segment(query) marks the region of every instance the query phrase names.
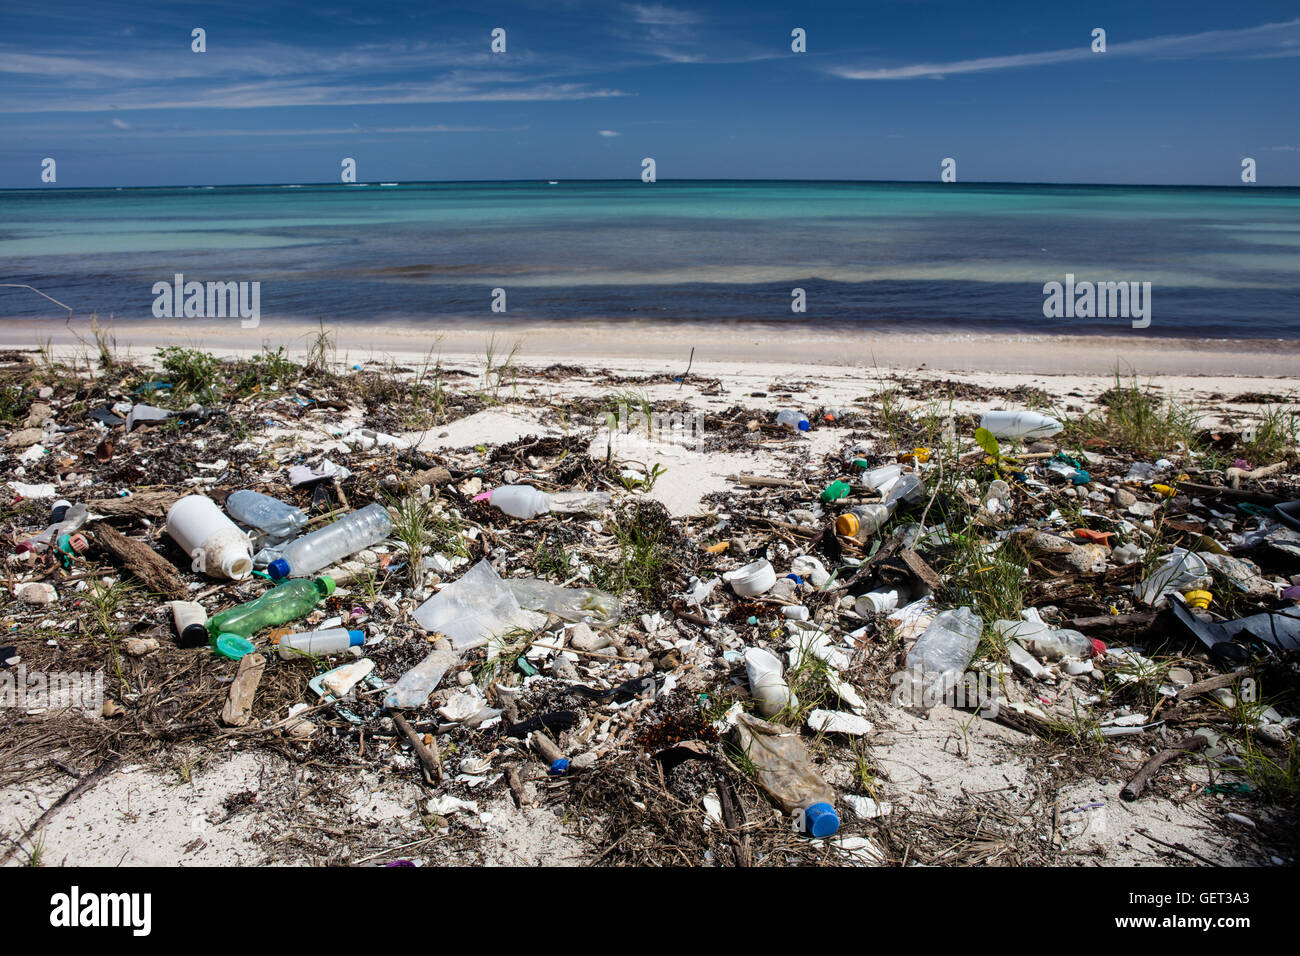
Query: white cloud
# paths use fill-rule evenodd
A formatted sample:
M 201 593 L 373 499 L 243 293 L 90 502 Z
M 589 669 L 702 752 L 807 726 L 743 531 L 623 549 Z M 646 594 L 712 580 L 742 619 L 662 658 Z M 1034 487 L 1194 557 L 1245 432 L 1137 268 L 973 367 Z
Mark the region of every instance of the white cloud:
M 1252 56 L 1300 56 L 1300 19 L 1232 30 L 1208 31 L 1196 34 L 1168 35 L 1133 41 L 1108 42 L 1107 53 L 1093 53 L 1090 47 L 1090 36 L 1083 36 L 1076 47 L 1051 51 L 983 57 L 947 62 L 928 62 L 876 68 L 834 67 L 829 72 L 841 78 L 859 80 L 890 80 L 936 77 L 1073 62 L 1095 58 L 1133 56 L 1184 58 L 1199 56 L 1247 55 Z
M 620 135 L 619 131 L 604 129 L 598 131 L 598 134 L 602 137 L 616 137 Z

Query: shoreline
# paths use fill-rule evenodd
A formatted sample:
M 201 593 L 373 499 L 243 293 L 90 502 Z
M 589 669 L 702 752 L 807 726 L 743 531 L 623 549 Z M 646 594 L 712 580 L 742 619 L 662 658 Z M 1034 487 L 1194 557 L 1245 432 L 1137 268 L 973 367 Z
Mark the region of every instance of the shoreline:
M 751 322 L 726 324 L 607 321 L 467 320 L 431 327 L 412 324 L 324 323 L 340 357 L 356 362 L 384 357 L 421 359 L 431 351 L 444 355 L 482 355 L 494 335 L 496 351 L 506 353 L 518 342 L 520 360 L 599 358 L 609 363 L 671 360 L 684 370 L 693 348 L 696 363 L 743 363 L 1059 375 L 1165 375 L 1293 378 L 1300 361 L 1300 339 L 1264 339 L 1138 338 L 1119 335 L 1079 335 L 872 331 L 837 325 L 776 328 L 773 323 Z M 309 321 L 265 319 L 255 328 L 243 329 L 238 320 L 134 320 L 101 322 L 120 350 L 148 350 L 173 344 L 245 354 L 282 346 L 291 354 L 304 353 L 321 324 Z M 47 341 L 56 349 L 95 348 L 91 320 L 15 319 L 0 324 L 0 348 L 37 349 Z

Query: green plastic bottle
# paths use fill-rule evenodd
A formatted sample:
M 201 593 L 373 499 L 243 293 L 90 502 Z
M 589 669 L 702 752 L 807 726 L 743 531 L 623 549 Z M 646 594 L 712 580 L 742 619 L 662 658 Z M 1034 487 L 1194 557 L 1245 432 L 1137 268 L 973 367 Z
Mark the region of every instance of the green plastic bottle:
M 296 579 L 285 582 L 273 588 L 255 600 L 232 607 L 213 616 L 208 622 L 209 633 L 214 640 L 221 634 L 232 634 L 247 638 L 261 629 L 286 623 L 305 616 L 322 600 L 335 592 L 335 581 L 327 575 L 312 579 Z

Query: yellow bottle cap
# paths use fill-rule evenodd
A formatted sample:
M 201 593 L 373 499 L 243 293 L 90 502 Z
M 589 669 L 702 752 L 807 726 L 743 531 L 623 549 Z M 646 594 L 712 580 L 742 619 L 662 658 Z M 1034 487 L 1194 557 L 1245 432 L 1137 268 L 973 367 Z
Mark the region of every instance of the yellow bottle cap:
M 1211 592 L 1200 590 L 1194 590 L 1185 593 L 1183 596 L 1186 603 L 1190 606 L 1197 609 L 1207 609 L 1211 603 L 1213 599 Z
M 852 536 L 856 534 L 860 528 L 860 524 L 857 516 L 851 513 L 846 513 L 839 516 L 836 520 L 836 529 L 841 535 L 848 536 Z

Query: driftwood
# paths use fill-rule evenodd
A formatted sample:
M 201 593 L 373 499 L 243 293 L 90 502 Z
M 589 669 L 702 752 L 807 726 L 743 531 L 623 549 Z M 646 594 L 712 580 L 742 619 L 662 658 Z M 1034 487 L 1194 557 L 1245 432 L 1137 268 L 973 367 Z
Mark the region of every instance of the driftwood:
M 395 725 L 407 738 L 432 782 L 442 783 L 443 774 L 437 749 L 436 735 L 433 739 L 432 750 L 422 738 L 410 725 L 406 720 L 403 714 L 395 710 L 388 710 L 388 714 L 392 719 Z
M 1177 694 L 1178 699 L 1189 699 L 1220 688 L 1231 686 L 1239 680 L 1253 677 L 1255 672 L 1248 670 L 1246 671 L 1221 674 L 1196 683 L 1190 684 L 1180 689 Z
M 1221 497 L 1267 505 L 1274 505 L 1286 502 L 1289 498 L 1259 492 L 1236 489 L 1229 487 L 1200 484 L 1187 481 L 1177 481 L 1176 486 L 1179 490 L 1198 496 Z
M 1181 755 L 1201 750 L 1209 743 L 1208 739 L 1202 735 L 1193 735 L 1171 745 L 1148 760 L 1120 792 L 1121 798 L 1126 801 L 1136 800 L 1141 794 L 1150 780 L 1165 763 Z
M 110 554 L 128 571 L 143 582 L 151 592 L 171 598 L 184 598 L 188 596 L 188 591 L 173 565 L 146 544 L 127 537 L 108 525 L 99 524 L 90 535 L 99 547 Z
M 172 504 L 181 498 L 184 493 L 174 491 L 161 490 L 157 491 L 141 491 L 129 496 L 90 500 L 86 506 L 91 513 L 108 516 L 163 517 Z
M 244 727 L 250 720 L 255 694 L 265 668 L 266 660 L 262 654 L 250 653 L 241 658 L 236 676 L 230 687 L 228 698 L 222 710 L 221 721 L 229 727 Z

